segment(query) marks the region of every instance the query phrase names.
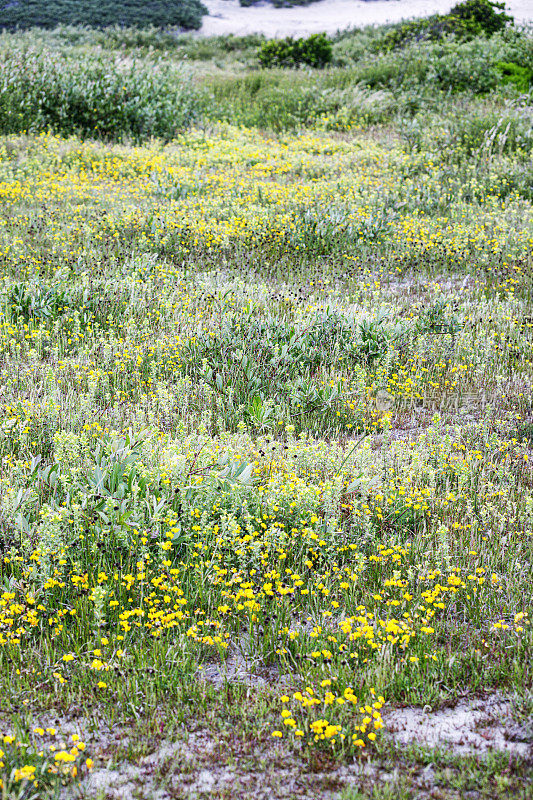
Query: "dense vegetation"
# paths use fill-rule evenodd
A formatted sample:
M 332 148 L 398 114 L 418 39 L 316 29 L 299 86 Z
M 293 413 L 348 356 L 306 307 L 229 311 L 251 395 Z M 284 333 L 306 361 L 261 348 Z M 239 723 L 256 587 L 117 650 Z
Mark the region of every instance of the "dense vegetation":
M 458 107 L 462 97 L 488 97 L 482 108 L 505 102 L 505 147 L 527 145 L 532 130 L 519 95 L 528 93 L 533 74 L 533 50 L 529 33 L 508 25 L 488 38 L 484 33 L 465 40 L 447 35 L 437 40 L 407 41 L 391 50 L 389 37 L 403 28 L 398 25 L 384 33 L 379 29 L 367 29 L 342 35 L 332 42 L 321 34 L 307 39 L 266 41 L 257 36 L 194 40 L 148 29 L 112 29 L 102 33 L 65 27 L 50 34 L 24 33 L 0 38 L 0 132 L 48 131 L 116 141 L 157 136 L 167 141 L 201 119 L 283 130 L 318 125 L 335 130 L 351 130 L 355 125 L 402 120 L 402 129 L 413 123 L 413 136 L 425 115 L 439 114 L 442 103 Z M 454 125 L 473 131 L 473 147 L 497 121 L 495 115 L 482 112 L 470 120 L 454 116 Z M 205 58 L 216 59 L 220 67 L 195 75 L 183 62 L 199 64 Z M 301 64 L 328 69 L 291 73 L 285 68 Z M 223 64 L 237 58 L 240 69 L 224 69 Z
M 142 27 L 151 26 L 164 28 L 176 26 L 186 29 L 197 29 L 201 26 L 203 14 L 207 13 L 206 7 L 198 0 L 9 0 L 0 0 L 0 29 L 25 29 L 34 27 L 53 28 L 59 25 L 75 25 L 99 28 L 115 25 L 126 27 L 137 26 Z
M 509 25 L 493 34 L 381 45 L 394 28 L 351 31 L 332 40 L 332 63 L 324 69 L 260 68 L 260 36 L 202 40 L 150 30 L 63 28 L 0 37 L 0 707 L 0 783 L 8 800 L 122 796 L 275 798 L 527 800 L 531 776 L 533 637 L 530 580 L 533 520 L 533 340 L 531 33 Z M 394 733 L 390 712 L 412 703 L 427 712 L 473 698 L 498 698 L 503 752 L 490 746 L 492 722 L 478 732 L 489 752 L 435 747 L 426 739 L 405 747 Z
M 325 34 L 315 34 L 305 38 L 296 39 L 289 37 L 264 41 L 258 51 L 258 60 L 262 67 L 293 67 L 305 65 L 317 68 L 323 67 L 332 62 L 333 52 L 332 44 Z
M 466 40 L 482 35 L 489 37 L 502 30 L 512 21 L 512 17 L 505 13 L 505 3 L 495 2 L 491 0 L 465 0 L 452 8 L 448 14 L 432 16 L 404 23 L 396 26 L 382 38 L 380 46 L 386 49 L 391 49 L 401 46 L 410 41 L 431 40 L 440 40 L 451 35 L 460 40 Z
M 3 55 L 0 71 L 2 82 L 0 89 L 0 128 L 4 133 L 25 130 L 52 130 L 67 135 L 76 133 L 82 136 L 118 140 L 128 137 L 138 141 L 153 136 L 169 139 L 179 130 L 189 126 L 199 114 L 196 93 L 191 90 L 188 79 L 181 68 L 172 68 L 161 59 L 150 63 L 134 61 L 129 65 L 121 65 L 112 57 L 101 54 L 86 54 L 83 58 L 71 57 L 46 49 L 27 47 L 13 51 L 8 47 Z

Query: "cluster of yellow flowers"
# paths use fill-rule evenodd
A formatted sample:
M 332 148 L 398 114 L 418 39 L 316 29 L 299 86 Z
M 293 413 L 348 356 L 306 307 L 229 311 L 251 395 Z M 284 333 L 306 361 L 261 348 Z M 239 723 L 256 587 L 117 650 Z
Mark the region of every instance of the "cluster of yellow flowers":
M 28 275 L 55 267 L 83 263 L 86 270 L 97 270 L 103 256 L 114 260 L 134 251 L 173 253 L 226 247 L 230 244 L 291 248 L 303 251 L 310 246 L 309 231 L 317 224 L 303 216 L 303 210 L 331 209 L 323 222 L 325 229 L 343 231 L 347 238 L 344 256 L 350 258 L 354 245 L 364 244 L 368 237 L 383 236 L 402 271 L 414 256 L 445 263 L 469 260 L 485 263 L 489 254 L 505 258 L 532 243 L 526 228 L 513 225 L 511 211 L 522 206 L 520 197 L 507 196 L 503 205 L 497 193 L 484 196 L 481 210 L 472 219 L 471 204 L 457 188 L 453 210 L 448 216 L 425 216 L 418 208 L 387 216 L 381 207 L 383 192 L 437 196 L 446 165 L 404 153 L 399 147 L 387 148 L 366 137 L 353 142 L 318 132 L 274 138 L 231 125 L 221 125 L 211 133 L 191 131 L 167 146 L 109 147 L 44 134 L 32 140 L 11 136 L 0 150 L 0 196 L 9 212 L 0 222 L 0 251 L 5 268 L 15 267 Z M 512 293 L 521 277 L 512 270 L 512 257 L 509 261 L 510 274 L 500 283 Z M 18 152 L 25 153 L 22 166 L 13 156 Z M 402 175 L 401 188 L 395 181 Z
M 6 797 L 11 796 L 10 791 L 16 792 L 16 784 L 28 784 L 35 788 L 43 789 L 53 787 L 57 780 L 72 779 L 76 778 L 83 772 L 90 771 L 93 767 L 93 760 L 86 757 L 86 746 L 78 734 L 72 734 L 68 745 L 56 728 L 49 726 L 45 728 L 39 727 L 34 728 L 31 735 L 26 738 L 11 734 L 0 735 L 0 789 Z
M 292 699 L 286 694 L 280 698 L 284 705 L 281 716 L 288 733 L 294 737 L 301 738 L 310 745 L 324 742 L 331 747 L 337 745 L 343 748 L 353 747 L 358 748 L 365 747 L 365 740 L 372 743 L 376 738 L 376 732 L 383 728 L 383 722 L 380 711 L 386 700 L 380 695 L 376 700 L 374 687 L 369 688 L 370 703 L 362 705 L 350 686 L 341 691 L 337 689 L 338 695 L 332 689 L 334 682 L 330 679 L 323 679 L 317 689 L 307 685 L 304 690 L 293 693 L 292 698 L 295 702 L 293 712 L 288 707 Z M 344 723 L 333 723 L 329 720 L 343 710 L 348 714 L 341 714 Z M 284 734 L 280 729 L 272 732 L 273 738 L 282 738 Z

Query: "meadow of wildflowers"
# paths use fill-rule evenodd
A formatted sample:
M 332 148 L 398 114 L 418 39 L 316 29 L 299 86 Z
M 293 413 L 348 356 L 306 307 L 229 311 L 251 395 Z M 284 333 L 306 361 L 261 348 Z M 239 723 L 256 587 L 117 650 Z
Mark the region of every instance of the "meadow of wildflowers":
M 309 127 L 244 127 L 238 107 L 233 122 L 220 97 L 222 81 L 253 80 L 240 60 L 212 66 L 210 52 L 193 70 L 194 89 L 218 108 L 169 139 L 105 141 L 25 128 L 0 138 L 0 779 L 3 798 L 114 797 L 93 775 L 145 763 L 161 744 L 200 735 L 215 738 L 217 748 L 160 764 L 153 786 L 138 772 L 131 797 L 263 797 L 245 776 L 258 773 L 271 797 L 403 798 L 528 797 L 528 758 L 494 752 L 484 759 L 397 745 L 387 730 L 387 710 L 410 704 L 431 709 L 498 692 L 510 700 L 520 741 L 531 742 L 531 564 L 533 521 L 531 134 L 528 98 L 506 87 L 481 95 L 419 97 L 416 113 L 370 122 L 343 109 L 319 115 Z M 232 781 L 193 789 L 189 773 L 210 770 L 215 762 L 233 766 Z M 278 787 L 274 776 L 291 763 L 297 783 Z M 421 784 L 420 771 L 433 763 L 432 785 Z M 362 764 L 380 766 L 370 783 Z

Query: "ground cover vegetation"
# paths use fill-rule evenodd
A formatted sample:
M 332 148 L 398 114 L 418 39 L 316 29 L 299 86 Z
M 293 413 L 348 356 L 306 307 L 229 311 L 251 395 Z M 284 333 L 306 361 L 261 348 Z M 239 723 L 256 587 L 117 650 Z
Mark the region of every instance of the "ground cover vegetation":
M 499 62 L 530 68 L 531 34 L 508 27 L 493 35 L 419 43 L 406 42 L 377 56 L 372 44 L 391 30 L 352 32 L 333 41 L 334 65 L 324 70 L 259 69 L 257 37 L 199 41 L 147 31 L 59 29 L 49 33 L 3 35 L 0 94 L 4 124 L 0 147 L 0 776 L 4 798 L 116 797 L 108 776 L 128 774 L 130 796 L 200 797 L 481 798 L 527 797 L 532 763 L 523 753 L 461 754 L 422 746 L 400 747 L 387 730 L 387 712 L 406 704 L 435 709 L 497 691 L 510 702 L 515 740 L 530 745 L 532 628 L 529 592 L 533 522 L 533 358 L 530 95 L 496 67 Z M 42 104 L 24 106 L 26 64 L 32 62 Z M 121 91 L 140 94 L 128 116 Z M 162 73 L 171 99 L 156 91 Z

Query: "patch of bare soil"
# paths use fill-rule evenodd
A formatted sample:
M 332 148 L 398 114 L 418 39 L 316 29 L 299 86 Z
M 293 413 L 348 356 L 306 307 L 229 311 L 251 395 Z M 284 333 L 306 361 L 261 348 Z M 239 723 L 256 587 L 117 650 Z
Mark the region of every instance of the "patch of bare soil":
M 393 787 L 398 778 L 397 771 L 377 760 L 361 759 L 344 765 L 318 754 L 311 762 L 266 735 L 253 741 L 236 730 L 221 739 L 203 727 L 193 730 L 178 726 L 175 736 L 143 741 L 140 750 L 137 735 L 123 724 L 107 725 L 80 715 L 72 719 L 54 712 L 36 717 L 35 723 L 44 726 L 56 725 L 64 737 L 77 732 L 87 744 L 87 753 L 95 760 L 95 768 L 78 788 L 65 787 L 60 800 L 204 800 L 208 798 L 232 798 L 242 800 L 336 800 L 351 787 L 357 788 L 388 784 Z M 501 751 L 520 758 L 533 758 L 532 733 L 513 721 L 511 704 L 502 696 L 495 694 L 487 698 L 460 702 L 454 707 L 431 712 L 426 709 L 410 707 L 391 710 L 384 715 L 388 738 L 397 745 L 419 744 L 429 748 L 438 748 L 451 755 L 477 755 L 482 758 L 491 751 Z M 437 778 L 431 766 L 411 775 L 423 798 L 435 797 Z
M 509 703 L 497 694 L 488 698 L 461 702 L 452 708 L 447 708 L 432 712 L 416 707 L 409 707 L 396 709 L 384 715 L 384 721 L 388 732 L 397 743 L 403 744 L 416 743 L 428 748 L 442 748 L 458 755 L 485 754 L 489 751 L 504 751 L 525 758 L 533 758 L 533 744 L 530 733 L 513 722 Z
M 96 769 L 82 787 L 82 796 L 88 800 L 169 800 L 174 799 L 201 800 L 208 797 L 238 798 L 244 800 L 313 800 L 319 797 L 328 800 L 338 797 L 341 788 L 376 776 L 377 767 L 368 763 L 357 763 L 349 766 L 313 771 L 296 756 L 279 744 L 258 742 L 245 744 L 239 743 L 237 737 L 230 749 L 216 741 L 210 733 L 201 731 L 189 734 L 187 741 L 162 742 L 152 754 L 141 759 L 136 766 L 126 764 L 111 768 Z

